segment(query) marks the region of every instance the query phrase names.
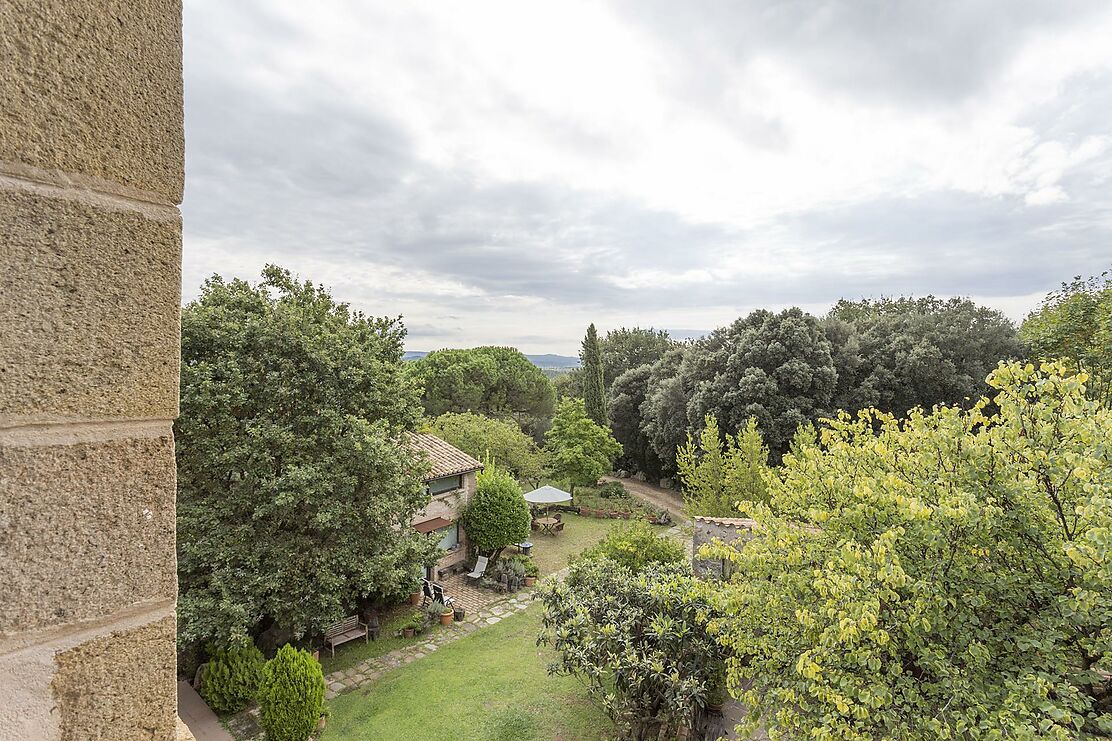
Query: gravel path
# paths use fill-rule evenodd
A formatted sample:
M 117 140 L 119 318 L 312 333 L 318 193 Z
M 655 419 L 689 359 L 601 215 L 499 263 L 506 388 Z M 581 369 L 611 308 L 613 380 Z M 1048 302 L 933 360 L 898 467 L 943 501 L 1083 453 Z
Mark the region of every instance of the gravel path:
M 687 522 L 688 520 L 683 511 L 683 501 L 682 496 L 678 491 L 665 489 L 655 485 L 634 478 L 620 479 L 615 477 L 607 476 L 603 480 L 618 482 L 628 491 L 658 508 L 665 509 L 678 521 Z

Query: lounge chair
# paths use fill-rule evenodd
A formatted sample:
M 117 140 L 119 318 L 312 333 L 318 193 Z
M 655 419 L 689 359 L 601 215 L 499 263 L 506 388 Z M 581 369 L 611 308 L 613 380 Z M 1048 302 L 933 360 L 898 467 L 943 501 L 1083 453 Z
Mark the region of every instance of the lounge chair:
M 480 556 L 476 562 L 474 570 L 466 575 L 468 579 L 477 580 L 484 576 L 488 563 L 488 557 Z
M 422 578 L 421 581 L 422 585 L 423 603 L 428 602 L 435 601 L 435 595 L 433 591 L 431 582 L 427 578 Z
M 434 601 L 438 601 L 442 604 L 448 607 L 453 606 L 453 599 L 446 594 L 442 586 L 438 583 L 432 583 L 432 590 L 435 597 Z

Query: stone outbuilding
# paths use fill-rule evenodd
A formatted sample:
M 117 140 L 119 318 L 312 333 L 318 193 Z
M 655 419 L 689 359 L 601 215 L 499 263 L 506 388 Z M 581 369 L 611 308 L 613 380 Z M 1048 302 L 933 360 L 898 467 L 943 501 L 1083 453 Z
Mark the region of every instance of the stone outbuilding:
M 728 579 L 732 573 L 732 563 L 725 559 L 708 559 L 699 557 L 700 548 L 716 539 L 739 548 L 752 538 L 758 525 L 754 520 L 745 518 L 729 518 L 696 516 L 693 522 L 692 567 L 696 576 L 709 579 L 722 580 Z

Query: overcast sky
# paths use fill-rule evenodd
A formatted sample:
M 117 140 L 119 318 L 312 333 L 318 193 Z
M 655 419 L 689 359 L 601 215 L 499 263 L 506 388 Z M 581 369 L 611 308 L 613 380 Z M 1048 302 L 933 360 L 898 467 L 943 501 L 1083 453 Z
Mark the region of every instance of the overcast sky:
M 257 279 L 261 265 L 272 261 L 333 288 L 335 297 L 375 315 L 404 315 L 412 350 L 508 343 L 529 352 L 575 353 L 586 323 L 692 330 L 718 327 L 755 308 L 798 305 L 820 314 L 840 297 L 913 294 L 968 295 L 1019 319 L 1062 280 L 1112 267 L 1112 5 L 1106 2 L 730 1 L 372 2 L 185 0 L 187 146 L 183 294 L 189 301 L 210 273 Z

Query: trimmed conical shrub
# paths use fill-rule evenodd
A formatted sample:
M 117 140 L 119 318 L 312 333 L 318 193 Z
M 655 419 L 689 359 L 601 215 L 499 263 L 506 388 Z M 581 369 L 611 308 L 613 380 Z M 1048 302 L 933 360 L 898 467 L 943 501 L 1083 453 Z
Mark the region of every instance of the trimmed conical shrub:
M 306 651 L 294 648 L 287 644 L 281 648 L 273 659 L 266 663 L 258 693 L 261 724 L 266 731 L 268 741 L 306 741 L 318 723 L 323 707 L 325 684 L 320 664 Z
M 253 645 L 217 652 L 206 665 L 201 681 L 200 693 L 208 704 L 214 711 L 223 714 L 236 712 L 244 708 L 254 698 L 260 682 L 265 661 L 263 654 Z

